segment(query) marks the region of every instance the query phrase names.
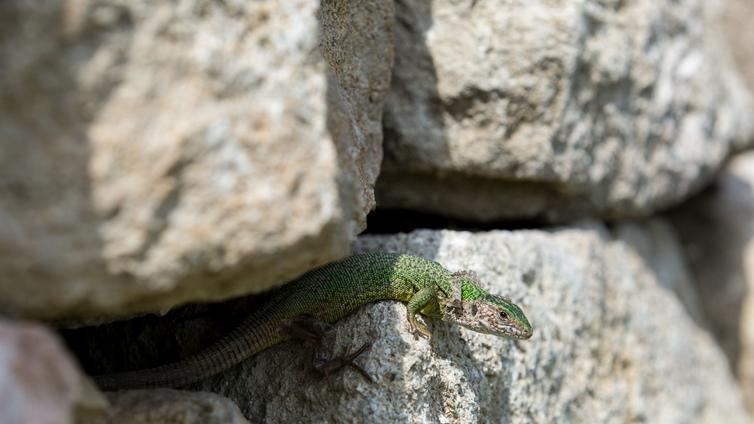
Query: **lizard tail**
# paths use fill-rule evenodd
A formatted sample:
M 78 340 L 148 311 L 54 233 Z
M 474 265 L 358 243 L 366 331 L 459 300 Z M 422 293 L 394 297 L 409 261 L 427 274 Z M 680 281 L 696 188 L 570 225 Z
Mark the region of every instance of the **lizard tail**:
M 106 374 L 92 377 L 101 389 L 106 391 L 162 387 L 180 387 L 202 380 L 241 362 L 258 352 L 282 341 L 284 337 L 277 324 L 272 320 L 261 320 L 250 317 L 234 330 L 207 349 L 195 355 L 180 361 L 147 369 Z

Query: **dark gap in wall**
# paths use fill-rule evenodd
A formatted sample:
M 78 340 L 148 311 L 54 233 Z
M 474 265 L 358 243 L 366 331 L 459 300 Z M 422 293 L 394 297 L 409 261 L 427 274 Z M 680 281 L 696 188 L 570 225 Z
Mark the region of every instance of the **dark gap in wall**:
M 367 215 L 367 228 L 363 234 L 385 234 L 404 233 L 419 229 L 444 230 L 442 229 L 461 231 L 478 232 L 496 230 L 542 229 L 553 226 L 542 220 L 532 219 L 502 220 L 487 222 L 476 222 L 434 214 L 402 209 L 378 209 Z
M 190 304 L 175 308 L 163 316 L 150 314 L 126 320 L 72 329 L 59 329 L 58 332 L 68 347 L 75 355 L 86 372 L 92 374 L 100 374 L 146 368 L 177 361 L 198 352 L 211 345 L 238 325 L 260 304 L 268 298 L 269 292 L 232 299 L 218 303 Z

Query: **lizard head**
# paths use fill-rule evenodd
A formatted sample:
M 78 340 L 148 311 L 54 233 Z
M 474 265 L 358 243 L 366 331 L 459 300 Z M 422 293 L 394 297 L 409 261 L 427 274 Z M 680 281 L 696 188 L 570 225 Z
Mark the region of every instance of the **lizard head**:
M 483 289 L 472 279 L 462 276 L 455 284 L 460 284 L 461 292 L 460 300 L 452 300 L 445 305 L 443 319 L 453 322 L 477 332 L 518 339 L 529 339 L 533 333 L 532 327 L 524 313 L 520 307 L 507 298 L 494 295 Z

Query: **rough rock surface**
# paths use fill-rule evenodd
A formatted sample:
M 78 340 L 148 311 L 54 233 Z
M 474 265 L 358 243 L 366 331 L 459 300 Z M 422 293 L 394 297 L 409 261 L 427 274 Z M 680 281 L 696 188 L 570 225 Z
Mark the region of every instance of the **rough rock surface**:
M 0 319 L 0 422 L 10 424 L 35 423 L 56 424 L 71 423 L 75 420 L 99 416 L 103 413 L 107 403 L 86 378 L 82 376 L 77 366 L 55 336 L 45 328 L 35 324 Z
M 754 151 L 735 157 L 721 174 L 716 185 L 672 213 L 672 221 L 677 227 L 683 241 L 688 262 L 694 277 L 698 294 L 704 300 L 702 304 L 705 318 L 718 341 L 730 360 L 730 365 L 737 373 L 750 411 L 754 412 Z
M 534 2 L 485 0 L 397 1 L 396 66 L 385 114 L 385 164 L 376 189 L 380 206 L 411 208 L 479 221 L 516 217 L 562 219 L 583 213 L 615 217 L 644 215 L 682 200 L 710 179 L 731 150 L 750 142 L 754 125 L 749 94 L 730 64 L 727 51 L 705 9 L 704 0 Z
M 612 232 L 615 237 L 626 243 L 641 256 L 643 260 L 657 277 L 658 282 L 673 293 L 680 299 L 689 315 L 699 324 L 705 324 L 703 308 L 692 277 L 689 272 L 683 247 L 674 227 L 668 221 L 658 218 L 653 218 L 644 221 L 632 222 L 625 222 L 617 224 Z
M 232 1 L 220 2 L 185 0 L 170 2 L 103 0 L 59 0 L 38 2 L 0 1 L 0 137 L 4 146 L 0 161 L 0 311 L 43 318 L 83 318 L 161 310 L 189 301 L 215 300 L 265 289 L 348 253 L 353 236 L 364 226 L 365 214 L 374 204 L 372 189 L 381 158 L 381 116 L 392 64 L 393 2 L 385 0 L 345 1 Z
M 164 423 L 179 424 L 239 424 L 248 423 L 236 405 L 228 399 L 213 393 L 201 392 L 191 392 L 167 389 L 147 390 L 127 391 L 107 393 L 112 406 L 108 411 L 107 419 L 100 421 L 116 424 L 160 424 Z M 85 424 L 97 424 L 97 420 Z
M 370 384 L 349 369 L 323 382 L 307 374 L 308 356 L 304 347 L 291 343 L 275 347 L 200 385 L 201 389 L 220 393 L 233 399 L 251 422 L 291 422 L 305 416 L 311 422 L 428 422 L 449 423 L 488 422 L 580 422 L 745 423 L 748 419 L 723 355 L 707 333 L 694 324 L 676 297 L 660 282 L 647 265 L 625 242 L 611 240 L 603 227 L 590 225 L 550 232 L 532 231 L 475 233 L 418 231 L 407 235 L 361 237 L 356 250 L 402 251 L 434 258 L 452 269 L 471 269 L 477 273 L 493 292 L 508 295 L 523 306 L 535 328 L 533 339 L 517 342 L 480 334 L 442 323 L 432 323 L 433 340 L 416 339 L 407 330 L 404 306 L 390 301 L 366 307 L 335 326 L 336 341 L 327 356 L 372 340 L 372 348 L 358 360 L 376 381 Z
M 754 45 L 751 41 L 754 37 L 754 27 L 750 24 L 754 13 L 754 2 L 747 0 L 726 0 L 720 3 L 719 10 L 722 20 L 722 27 L 735 62 L 746 82 L 750 91 L 754 93 Z

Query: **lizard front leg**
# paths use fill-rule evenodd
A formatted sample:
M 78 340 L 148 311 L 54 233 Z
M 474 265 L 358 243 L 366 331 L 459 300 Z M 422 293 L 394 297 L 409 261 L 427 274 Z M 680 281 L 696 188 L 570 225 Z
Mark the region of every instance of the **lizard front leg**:
M 418 332 L 419 335 L 426 338 L 430 338 L 431 334 L 426 325 L 418 321 L 416 315 L 433 301 L 436 296 L 436 290 L 432 288 L 427 287 L 416 292 L 407 304 L 407 317 L 410 329 L 414 333 Z

